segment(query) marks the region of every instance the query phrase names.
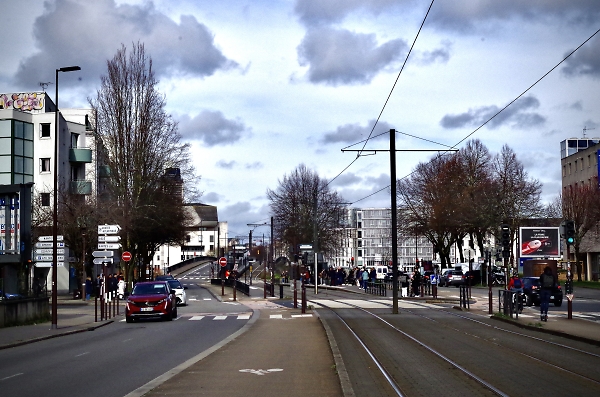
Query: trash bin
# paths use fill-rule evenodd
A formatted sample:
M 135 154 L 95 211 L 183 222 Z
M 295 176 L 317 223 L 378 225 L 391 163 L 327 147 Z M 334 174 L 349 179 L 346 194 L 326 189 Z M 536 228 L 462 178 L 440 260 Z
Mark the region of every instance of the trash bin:
M 81 299 L 81 290 L 77 289 L 73 291 L 73 299 Z

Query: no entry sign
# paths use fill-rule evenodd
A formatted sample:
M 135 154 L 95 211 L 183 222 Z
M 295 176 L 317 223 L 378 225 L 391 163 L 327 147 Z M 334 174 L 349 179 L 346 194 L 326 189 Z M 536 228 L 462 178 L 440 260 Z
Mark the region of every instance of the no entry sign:
M 122 260 L 126 262 L 130 261 L 132 257 L 131 253 L 127 251 L 126 251 L 122 253 Z
M 219 257 L 218 263 L 219 263 L 221 267 L 225 267 L 227 264 L 227 259 L 225 257 L 221 257 L 220 259 Z

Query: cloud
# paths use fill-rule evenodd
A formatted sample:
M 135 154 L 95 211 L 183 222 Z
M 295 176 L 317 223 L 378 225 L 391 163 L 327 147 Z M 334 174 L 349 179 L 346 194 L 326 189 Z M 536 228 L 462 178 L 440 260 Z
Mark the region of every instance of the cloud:
M 364 141 L 370 134 L 376 120 L 370 120 L 366 126 L 362 126 L 357 123 L 351 124 L 347 124 L 337 127 L 335 131 L 328 132 L 323 135 L 320 140 L 320 143 L 325 144 L 347 143 L 352 144 Z M 386 122 L 379 122 L 377 125 L 376 130 L 370 139 L 379 139 L 383 138 L 388 139 L 388 135 L 386 134 L 379 136 L 382 131 L 389 131 L 392 127 Z M 372 137 L 377 136 L 376 138 Z
M 186 115 L 181 115 L 180 125 L 180 129 L 183 139 L 203 141 L 207 146 L 226 145 L 231 145 L 239 141 L 246 132 L 247 136 L 249 133 L 242 121 L 228 119 L 219 111 L 204 110 L 199 114 L 191 119 Z
M 488 122 L 487 126 L 492 129 L 497 128 L 503 125 L 509 125 L 513 128 L 523 129 L 538 126 L 545 124 L 546 118 L 537 113 L 531 112 L 530 111 L 539 107 L 540 103 L 538 99 L 532 96 L 528 96 L 520 99 L 507 108 L 501 113 Z M 470 109 L 468 112 L 456 115 L 445 115 L 440 122 L 441 126 L 449 129 L 471 127 L 478 127 L 484 123 L 497 113 L 501 109 L 497 106 L 493 105 Z
M 450 57 L 450 50 L 452 45 L 450 41 L 444 40 L 442 43 L 440 48 L 435 49 L 432 51 L 426 51 L 419 54 L 417 60 L 420 64 L 425 65 L 432 64 L 438 62 L 443 63 L 447 63 Z
M 561 72 L 568 77 L 589 76 L 596 78 L 600 78 L 600 59 L 597 54 L 600 52 L 600 42 L 596 36 L 595 40 L 589 42 L 581 48 L 565 61 L 565 65 L 562 69 Z M 565 53 L 566 56 L 569 53 Z
M 210 193 L 203 194 L 202 197 L 202 202 L 205 203 L 210 204 L 214 204 L 220 202 L 222 196 L 215 192 L 208 192 Z
M 257 161 L 252 163 L 247 163 L 245 166 L 245 168 L 249 170 L 253 170 L 262 169 L 264 166 L 264 164 L 260 162 Z
M 313 83 L 321 83 L 334 86 L 349 84 L 368 84 L 376 74 L 392 63 L 405 55 L 408 49 L 407 43 L 400 39 L 395 39 L 378 46 L 375 34 L 356 33 L 343 29 L 335 29 L 327 27 L 309 29 L 303 40 L 297 49 L 300 66 L 308 66 L 308 79 Z
M 225 169 L 233 169 L 237 164 L 237 162 L 235 161 L 231 161 L 227 162 L 223 160 L 219 160 L 216 164 L 217 167 Z
M 115 0 L 57 0 L 53 3 L 45 2 L 45 13 L 36 19 L 34 29 L 35 43 L 39 51 L 21 61 L 16 77 L 17 81 L 25 87 L 37 85 L 39 81 L 53 81 L 54 69 L 65 66 L 79 65 L 82 69 L 78 76 L 83 83 L 96 84 L 101 74 L 106 74 L 106 60 L 112 59 L 122 43 L 129 48 L 134 41 L 144 43 L 148 55 L 152 57 L 157 76 L 187 75 L 197 77 L 205 77 L 214 74 L 217 70 L 237 67 L 236 63 L 226 58 L 215 44 L 213 35 L 205 25 L 199 22 L 192 16 L 181 16 L 179 24 L 158 11 L 152 2 L 145 2 L 141 5 L 116 5 Z
M 325 1 L 321 0 L 297 0 L 294 10 L 299 17 L 302 23 L 309 26 L 324 24 L 328 24 L 341 21 L 349 14 L 357 10 L 366 10 L 376 15 L 391 7 L 398 5 L 397 0 L 329 0 Z

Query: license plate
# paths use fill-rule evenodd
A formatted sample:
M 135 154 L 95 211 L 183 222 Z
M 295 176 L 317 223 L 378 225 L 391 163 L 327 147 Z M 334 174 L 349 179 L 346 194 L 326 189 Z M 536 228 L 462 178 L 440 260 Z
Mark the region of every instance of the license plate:
M 141 308 L 141 311 L 152 311 L 153 309 L 149 307 L 145 307 Z

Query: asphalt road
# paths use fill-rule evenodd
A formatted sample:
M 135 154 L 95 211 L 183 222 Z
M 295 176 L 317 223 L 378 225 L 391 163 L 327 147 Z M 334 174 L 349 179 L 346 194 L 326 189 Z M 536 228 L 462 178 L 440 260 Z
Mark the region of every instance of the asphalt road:
M 218 302 L 204 289 L 198 287 L 192 282 L 188 282 L 188 306 L 178 308 L 178 318 L 171 322 L 148 320 L 128 324 L 123 321 L 117 321 L 94 331 L 48 340 L 0 351 L 0 374 L 1 386 L 0 395 L 4 397 L 61 397 L 70 396 L 93 397 L 122 397 L 150 381 L 217 344 L 244 326 L 251 311 L 244 306 Z

